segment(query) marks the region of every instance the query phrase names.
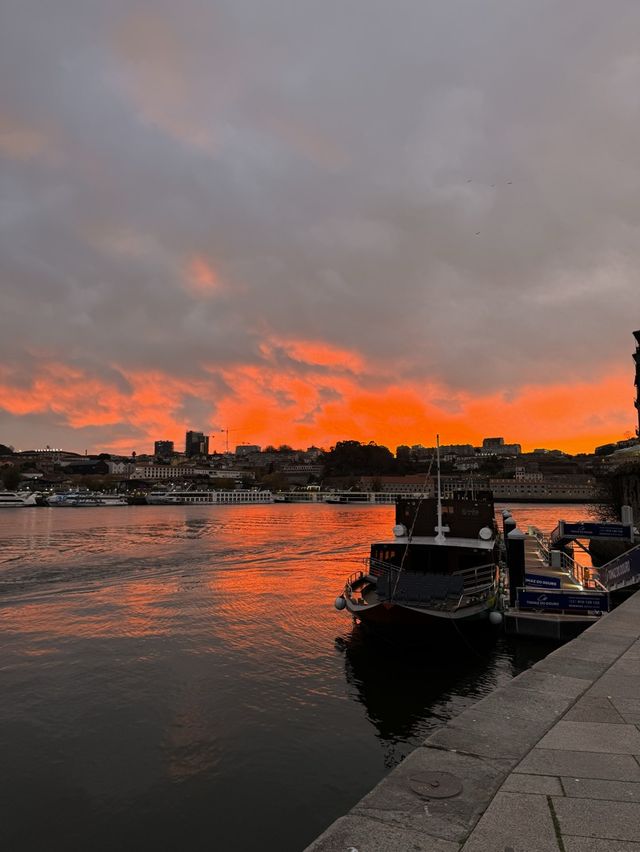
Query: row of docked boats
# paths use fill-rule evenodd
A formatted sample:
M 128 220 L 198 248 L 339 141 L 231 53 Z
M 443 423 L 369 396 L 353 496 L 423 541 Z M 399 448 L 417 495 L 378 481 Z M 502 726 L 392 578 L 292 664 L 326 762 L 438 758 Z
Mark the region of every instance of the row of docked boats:
M 54 494 L 44 498 L 39 492 L 21 491 L 0 491 L 0 508 L 18 508 L 41 505 L 42 504 L 54 507 L 110 506 L 127 506 L 127 501 L 122 495 L 84 491 L 72 491 Z
M 253 489 L 221 490 L 174 489 L 162 491 L 151 491 L 146 496 L 130 501 L 146 503 L 152 505 L 255 504 L 273 503 L 272 492 Z M 47 505 L 53 507 L 100 507 L 126 506 L 130 502 L 125 495 L 118 494 L 78 490 L 56 493 L 45 497 L 38 492 L 20 491 L 16 492 L 0 491 L 0 508 L 15 508 L 40 505 Z

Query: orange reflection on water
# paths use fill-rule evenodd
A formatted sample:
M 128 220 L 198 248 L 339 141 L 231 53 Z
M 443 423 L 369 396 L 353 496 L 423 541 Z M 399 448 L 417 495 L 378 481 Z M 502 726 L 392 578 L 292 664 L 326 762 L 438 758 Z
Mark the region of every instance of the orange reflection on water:
M 78 590 L 63 584 L 43 600 L 22 603 L 20 607 L 4 607 L 2 614 L 3 629 L 11 633 L 24 634 L 35 640 L 42 636 L 55 640 L 110 638 L 122 637 L 145 638 L 169 635 L 173 629 L 168 611 L 180 592 L 180 582 L 170 577 L 162 580 L 126 580 L 99 586 L 99 581 L 93 581 Z

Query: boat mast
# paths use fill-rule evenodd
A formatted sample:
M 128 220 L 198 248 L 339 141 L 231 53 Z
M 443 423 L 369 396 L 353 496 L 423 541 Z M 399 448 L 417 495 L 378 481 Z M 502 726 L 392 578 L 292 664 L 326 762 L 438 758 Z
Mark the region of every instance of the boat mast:
M 444 527 L 442 521 L 442 502 L 441 481 L 440 458 L 440 450 L 439 433 L 436 437 L 437 469 L 437 525 L 435 529 L 436 533 L 435 542 L 441 544 L 445 542 L 444 532 L 448 531 L 448 527 Z

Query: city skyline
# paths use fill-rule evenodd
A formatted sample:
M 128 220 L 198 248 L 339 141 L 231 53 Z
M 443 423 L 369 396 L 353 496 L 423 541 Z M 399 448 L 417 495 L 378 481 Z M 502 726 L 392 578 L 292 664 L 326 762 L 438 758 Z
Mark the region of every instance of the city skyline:
M 329 446 L 347 438 L 394 446 L 432 441 L 438 431 L 448 443 L 475 443 L 488 434 L 508 434 L 530 449 L 540 446 L 583 452 L 636 431 L 631 333 L 640 326 L 637 287 L 640 253 L 636 182 L 640 160 L 635 138 L 640 73 L 635 36 L 640 26 L 640 7 L 621 1 L 573 0 L 554 8 L 551 27 L 547 4 L 416 2 L 300 5 L 283 1 L 132 5 L 128 1 L 37 4 L 24 0 L 4 12 L 0 48 L 5 95 L 0 113 L 0 281 L 0 439 L 30 447 L 51 445 L 126 453 L 164 438 L 179 443 L 188 428 L 218 435 L 212 447 L 223 450 L 227 426 L 234 442 Z
M 256 445 L 246 441 L 239 443 L 230 441 L 227 450 L 226 437 L 221 438 L 224 446 L 216 447 L 215 442 L 220 430 L 210 434 L 200 431 L 188 430 L 182 440 L 154 439 L 152 447 L 134 447 L 129 452 L 110 450 L 106 447 L 86 448 L 54 446 L 48 444 L 41 446 L 22 446 L 5 439 L 0 441 L 0 447 L 4 446 L 17 453 L 31 452 L 44 453 L 68 452 L 72 454 L 97 456 L 102 453 L 125 457 L 135 456 L 156 457 L 167 460 L 173 457 L 208 456 L 230 454 L 234 455 L 241 451 L 263 452 L 270 450 L 288 449 L 294 452 L 306 452 L 312 450 L 327 452 L 337 443 L 355 441 L 364 444 L 373 443 L 387 448 L 395 455 L 401 448 L 434 450 L 437 436 L 433 436 L 433 441 L 403 442 L 388 445 L 370 439 L 361 441 L 347 436 L 331 444 L 293 445 L 280 440 L 269 441 L 261 445 Z M 499 455 L 514 455 L 562 451 L 568 455 L 591 454 L 600 447 L 637 441 L 637 437 L 628 431 L 623 438 L 612 438 L 603 444 L 585 450 L 579 449 L 573 452 L 554 446 L 545 446 L 539 443 L 534 446 L 524 445 L 517 441 L 506 440 L 502 437 L 483 437 L 478 440 L 459 442 L 445 442 L 440 435 L 440 447 L 443 452 L 462 447 L 486 451 L 499 442 L 502 448 Z M 200 436 L 201 441 L 193 442 L 192 436 Z M 518 448 L 512 453 L 507 452 L 512 446 Z

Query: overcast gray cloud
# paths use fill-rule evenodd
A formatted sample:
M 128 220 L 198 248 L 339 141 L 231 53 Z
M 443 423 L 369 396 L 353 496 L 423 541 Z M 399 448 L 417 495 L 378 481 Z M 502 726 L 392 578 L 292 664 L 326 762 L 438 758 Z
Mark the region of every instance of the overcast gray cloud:
M 28 388 L 45 364 L 60 363 L 85 372 L 126 398 L 133 372 L 196 380 L 174 404 L 177 422 L 218 417 L 219 402 L 234 395 L 233 369 L 264 367 L 266 341 L 272 370 L 278 365 L 274 340 L 316 340 L 360 355 L 359 384 L 367 389 L 385 375 L 416 386 L 432 383 L 470 394 L 512 393 L 524 384 L 588 380 L 628 366 L 631 329 L 640 326 L 639 254 L 640 190 L 640 4 L 631 0 L 451 0 L 345 1 L 255 0 L 159 2 L 4 0 L 0 33 L 0 257 L 0 354 L 8 388 Z M 131 412 L 118 423 L 90 425 L 97 440 L 142 432 Z M 20 426 L 35 444 L 45 440 L 39 415 Z M 312 423 L 326 387 L 299 417 Z M 0 405 L 20 417 L 36 390 L 28 403 L 11 406 L 7 389 Z M 305 375 L 304 359 L 288 358 L 288 373 Z

